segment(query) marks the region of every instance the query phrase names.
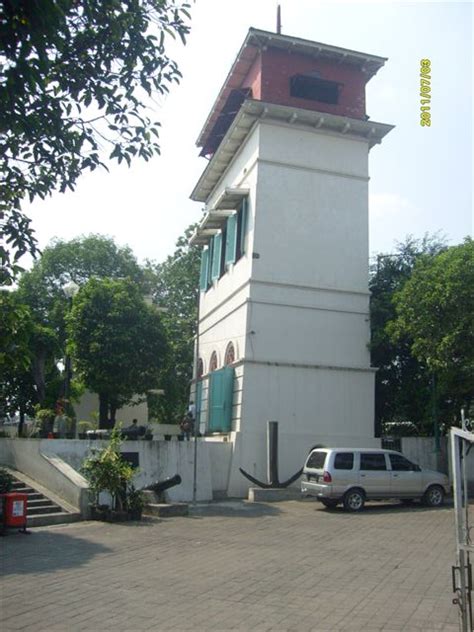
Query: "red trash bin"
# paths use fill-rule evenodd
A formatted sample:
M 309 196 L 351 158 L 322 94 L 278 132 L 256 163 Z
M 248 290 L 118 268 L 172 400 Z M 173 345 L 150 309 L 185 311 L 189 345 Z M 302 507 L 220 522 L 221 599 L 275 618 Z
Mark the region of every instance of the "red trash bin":
M 27 518 L 27 494 L 12 492 L 1 494 L 0 496 L 2 503 L 3 526 L 7 528 L 20 528 L 24 531 L 26 530 Z

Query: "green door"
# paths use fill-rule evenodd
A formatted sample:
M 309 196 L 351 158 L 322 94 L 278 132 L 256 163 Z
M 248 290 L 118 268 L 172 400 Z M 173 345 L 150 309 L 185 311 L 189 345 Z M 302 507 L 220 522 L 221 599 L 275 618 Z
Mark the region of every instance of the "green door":
M 209 392 L 209 432 L 227 432 L 231 430 L 233 394 L 234 369 L 230 367 L 225 368 L 215 371 L 210 374 Z

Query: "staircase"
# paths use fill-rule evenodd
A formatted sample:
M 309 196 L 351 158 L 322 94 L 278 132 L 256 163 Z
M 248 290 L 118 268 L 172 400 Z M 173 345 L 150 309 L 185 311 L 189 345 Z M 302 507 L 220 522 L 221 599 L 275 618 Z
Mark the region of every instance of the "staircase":
M 23 493 L 27 495 L 27 528 L 74 522 L 81 520 L 81 514 L 56 497 L 52 500 L 51 495 L 46 490 L 23 475 L 10 470 L 14 480 L 11 492 Z

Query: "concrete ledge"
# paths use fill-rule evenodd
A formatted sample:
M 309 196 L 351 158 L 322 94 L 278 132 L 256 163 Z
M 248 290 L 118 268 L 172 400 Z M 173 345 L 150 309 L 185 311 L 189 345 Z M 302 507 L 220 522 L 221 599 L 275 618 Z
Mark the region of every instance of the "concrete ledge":
M 150 503 L 145 507 L 144 512 L 145 515 L 151 515 L 160 517 L 164 517 L 187 516 L 189 513 L 189 507 L 187 503 L 173 503 L 169 504 L 161 503 Z
M 275 502 L 291 500 L 296 500 L 301 498 L 301 493 L 299 489 L 291 488 L 275 488 L 269 489 L 257 488 L 249 488 L 248 495 L 248 502 Z

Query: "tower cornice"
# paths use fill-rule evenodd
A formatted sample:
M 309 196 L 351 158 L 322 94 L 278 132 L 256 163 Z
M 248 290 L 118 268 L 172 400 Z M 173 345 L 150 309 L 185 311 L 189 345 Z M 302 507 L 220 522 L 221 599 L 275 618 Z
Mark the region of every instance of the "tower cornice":
M 334 134 L 366 142 L 370 148 L 379 143 L 395 126 L 372 121 L 356 119 L 289 106 L 273 104 L 251 99 L 247 99 L 242 105 L 214 155 L 210 160 L 191 194 L 191 199 L 201 202 L 206 202 L 235 156 L 258 121 L 265 121 L 281 125 L 297 126 L 317 133 Z

